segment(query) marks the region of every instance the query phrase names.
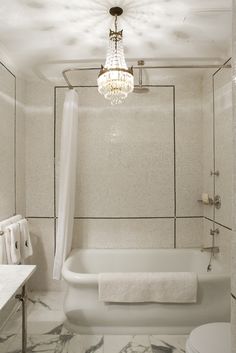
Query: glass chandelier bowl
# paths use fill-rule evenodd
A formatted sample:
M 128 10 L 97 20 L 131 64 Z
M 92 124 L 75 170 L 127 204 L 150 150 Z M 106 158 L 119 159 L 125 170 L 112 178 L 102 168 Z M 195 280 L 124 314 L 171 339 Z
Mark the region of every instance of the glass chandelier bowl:
M 123 11 L 119 8 L 113 8 L 109 11 L 115 18 L 115 31 L 110 30 L 109 39 L 109 45 L 107 53 L 105 65 L 102 65 L 97 81 L 98 85 L 98 89 L 99 93 L 103 95 L 107 99 L 111 101 L 111 104 L 119 104 L 123 102 L 130 92 L 132 92 L 134 87 L 134 81 L 133 72 L 132 68 L 128 68 L 125 61 L 122 39 L 123 31 L 117 31 L 117 16 L 122 13 Z M 122 11 L 118 13 L 117 12 L 113 14 L 112 9 L 120 9 Z

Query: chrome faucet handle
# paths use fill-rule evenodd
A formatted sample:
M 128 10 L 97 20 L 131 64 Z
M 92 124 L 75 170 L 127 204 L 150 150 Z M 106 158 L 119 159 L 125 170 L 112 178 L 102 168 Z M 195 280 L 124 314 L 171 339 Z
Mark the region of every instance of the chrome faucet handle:
M 220 209 L 221 207 L 221 197 L 218 195 L 217 194 L 214 198 L 214 204 L 216 209 Z

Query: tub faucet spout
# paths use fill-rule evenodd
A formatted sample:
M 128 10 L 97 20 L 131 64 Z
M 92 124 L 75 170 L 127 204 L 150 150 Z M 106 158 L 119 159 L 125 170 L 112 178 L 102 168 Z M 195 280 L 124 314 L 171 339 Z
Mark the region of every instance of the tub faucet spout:
M 220 249 L 219 251 L 219 247 L 215 246 L 211 247 L 204 247 L 200 250 L 203 252 L 213 252 L 211 253 L 215 254 L 219 253 Z

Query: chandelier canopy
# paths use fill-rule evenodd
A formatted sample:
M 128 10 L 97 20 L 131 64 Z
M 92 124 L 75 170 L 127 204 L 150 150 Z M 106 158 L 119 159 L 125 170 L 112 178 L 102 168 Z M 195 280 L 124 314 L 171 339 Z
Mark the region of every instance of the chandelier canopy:
M 105 65 L 102 65 L 97 81 L 98 85 L 98 90 L 100 94 L 104 95 L 105 98 L 111 101 L 111 104 L 119 104 L 123 102 L 129 93 L 133 91 L 134 85 L 133 69 L 127 67 L 125 60 L 122 39 L 123 34 L 123 30 L 118 31 L 117 26 L 117 16 L 120 16 L 124 11 L 119 7 L 114 7 L 109 10 L 111 15 L 115 16 L 115 30 L 110 30 L 109 37 L 109 45 L 107 53 Z

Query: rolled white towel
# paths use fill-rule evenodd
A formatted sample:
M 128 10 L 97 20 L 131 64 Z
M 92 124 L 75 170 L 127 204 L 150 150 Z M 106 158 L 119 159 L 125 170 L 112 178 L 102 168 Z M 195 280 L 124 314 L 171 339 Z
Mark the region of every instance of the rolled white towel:
M 4 230 L 6 228 L 4 227 L 10 223 L 6 221 L 1 221 L 0 224 L 0 232 L 4 232 L 3 233 L 0 237 L 0 264 L 6 264 L 8 263 L 8 259 L 6 245 L 6 240 L 5 236 L 6 234 Z
M 7 226 L 10 226 L 8 225 L 18 222 L 21 218 L 22 220 L 22 216 L 20 215 L 16 215 L 14 216 L 13 216 L 0 222 L 0 230 L 4 231 Z
M 22 215 L 18 214 L 19 215 L 16 215 L 8 219 L 8 221 L 12 224 L 13 224 L 17 222 L 21 219 L 22 219 Z
M 23 218 L 22 217 L 21 215 L 16 215 L 14 216 L 13 216 L 0 222 L 0 231 L 2 231 L 5 233 L 1 236 L 0 237 L 0 264 L 12 264 L 11 249 L 11 241 L 10 232 L 8 228 L 7 227 Z
M 10 234 L 5 236 L 8 237 L 10 240 L 10 250 L 11 260 L 13 264 L 18 264 L 21 262 L 20 243 L 20 228 L 18 223 L 15 223 L 10 225 L 5 229 L 8 230 Z
M 6 227 L 4 233 L 5 245 L 7 261 L 7 264 L 13 264 L 11 257 L 11 243 L 10 232 Z
M 1 235 L 0 236 L 0 264 L 6 264 L 8 263 L 7 258 L 6 248 L 5 241 L 5 234 Z
M 196 273 L 186 272 L 158 272 L 154 273 L 105 273 L 99 274 L 99 301 L 108 302 L 149 302 L 172 303 L 195 303 L 197 300 L 197 277 Z
M 30 236 L 29 228 L 28 226 L 28 222 L 26 219 L 22 219 L 18 221 L 18 222 L 20 229 L 20 246 L 21 256 L 22 260 L 23 260 L 33 255 L 33 250 L 31 241 Z

